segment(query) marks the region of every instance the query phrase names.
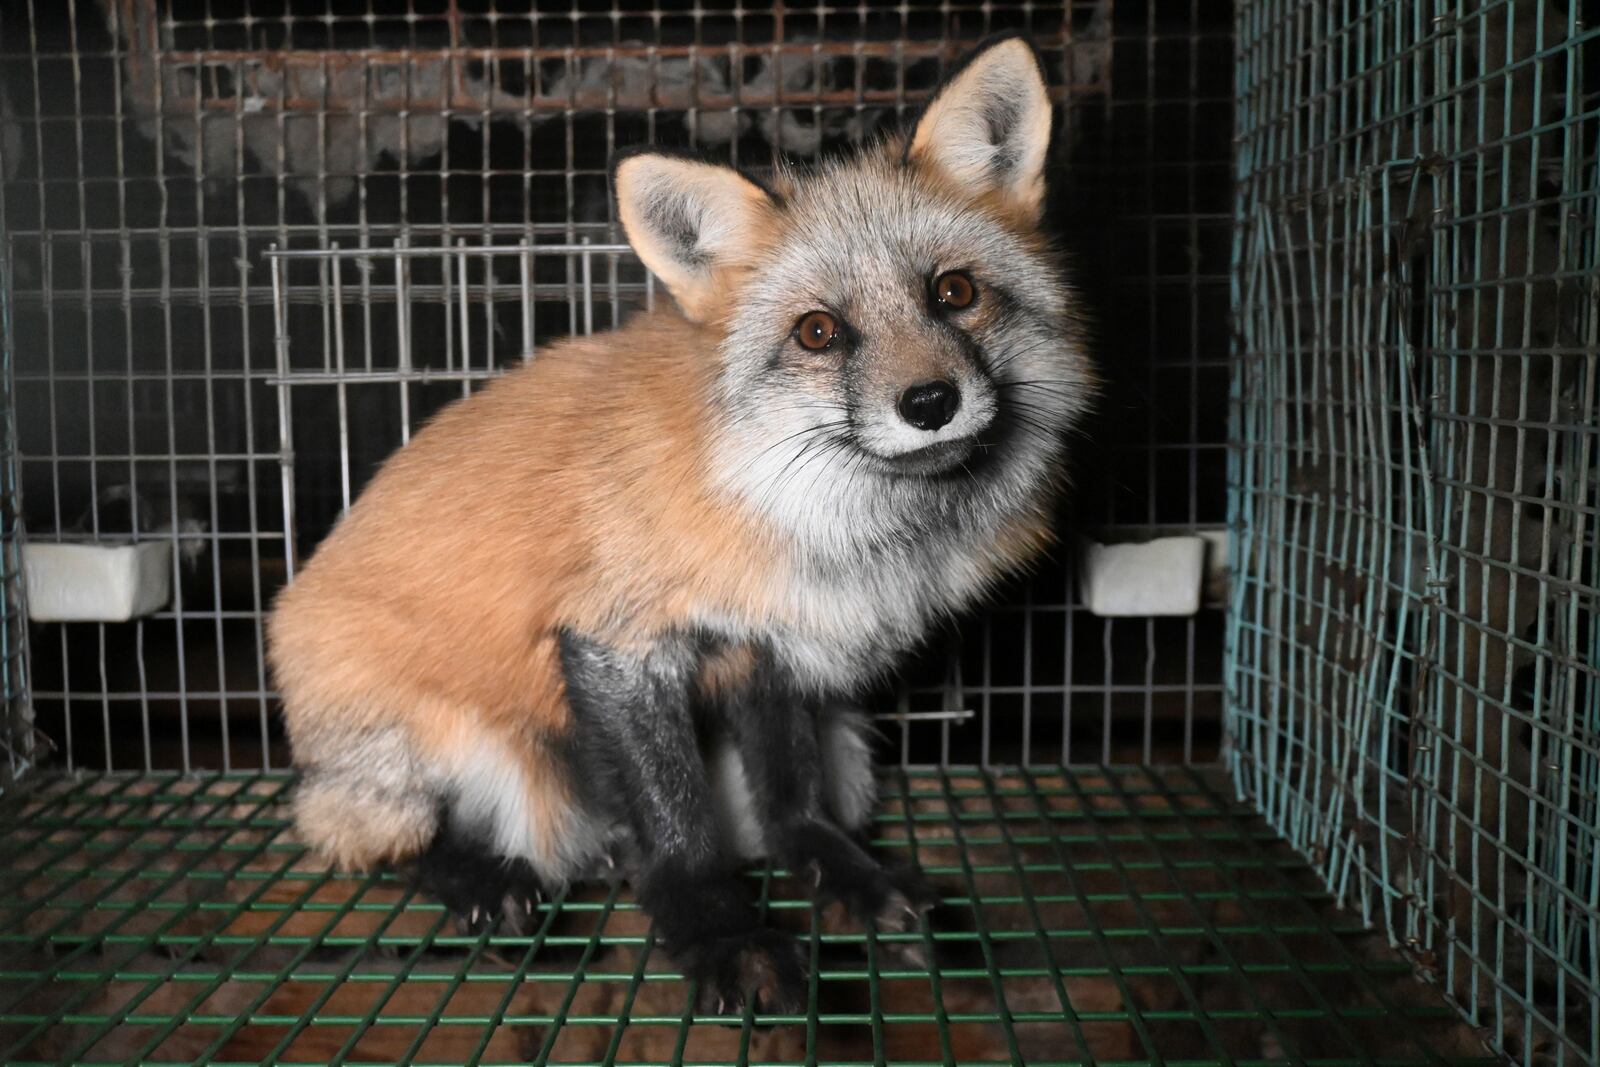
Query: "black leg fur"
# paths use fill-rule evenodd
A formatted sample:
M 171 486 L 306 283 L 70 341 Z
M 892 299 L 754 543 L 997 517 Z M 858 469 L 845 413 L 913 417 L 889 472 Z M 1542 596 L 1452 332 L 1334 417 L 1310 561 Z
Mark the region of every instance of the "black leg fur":
M 912 870 L 883 866 L 828 817 L 822 795 L 822 774 L 818 735 L 821 702 L 795 688 L 770 652 L 763 653 L 747 690 L 730 698 L 722 712 L 735 736 L 759 809 L 758 815 L 767 831 L 769 849 L 789 867 L 809 879 L 831 920 L 840 912 L 857 924 L 895 933 L 911 930 L 938 898 Z
M 699 985 L 699 1010 L 721 1014 L 741 1009 L 746 997 L 754 997 L 759 1009 L 776 1014 L 796 1014 L 803 1006 L 806 977 L 798 947 L 792 936 L 762 927 L 739 884 L 726 873 L 697 872 L 666 861 L 644 872 L 636 887 L 643 907 L 654 921 L 662 946 Z
M 709 785 L 698 742 L 690 697 L 699 650 L 693 639 L 669 640 L 645 656 L 625 654 L 576 635 L 563 634 L 561 652 L 575 728 L 573 755 L 586 802 L 631 826 L 639 855 L 634 889 L 668 951 L 698 985 L 702 1009 L 736 1010 L 749 998 L 763 1011 L 782 1014 L 797 1012 L 804 1000 L 805 980 L 797 943 L 763 927 L 720 851 Z
M 530 932 L 537 920 L 537 905 L 545 893 L 532 867 L 525 860 L 494 855 L 488 846 L 451 825 L 449 818 L 440 818 L 440 828 L 427 850 L 416 861 L 412 872 L 419 889 L 441 901 L 464 933 L 476 935 L 490 929 L 520 936 Z

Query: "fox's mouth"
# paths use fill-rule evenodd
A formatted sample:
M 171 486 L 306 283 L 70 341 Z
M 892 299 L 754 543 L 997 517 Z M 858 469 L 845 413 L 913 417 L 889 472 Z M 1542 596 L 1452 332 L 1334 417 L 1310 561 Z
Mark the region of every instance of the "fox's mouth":
M 980 444 L 978 436 L 967 436 L 933 444 L 892 456 L 885 456 L 864 448 L 860 448 L 882 472 L 894 475 L 927 477 L 947 473 L 959 467 L 969 459 Z

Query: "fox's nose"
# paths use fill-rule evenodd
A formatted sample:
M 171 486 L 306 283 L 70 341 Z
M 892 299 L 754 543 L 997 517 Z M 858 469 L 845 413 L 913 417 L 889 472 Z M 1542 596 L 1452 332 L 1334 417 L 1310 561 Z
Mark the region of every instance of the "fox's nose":
M 914 385 L 906 389 L 899 398 L 898 409 L 903 419 L 916 428 L 929 431 L 937 430 L 952 420 L 960 406 L 960 393 L 952 383 L 941 379 Z

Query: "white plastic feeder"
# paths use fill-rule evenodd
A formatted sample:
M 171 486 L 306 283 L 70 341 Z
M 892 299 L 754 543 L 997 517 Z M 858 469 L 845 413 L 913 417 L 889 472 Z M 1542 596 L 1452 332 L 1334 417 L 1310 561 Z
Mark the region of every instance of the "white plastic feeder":
M 1079 552 L 1079 581 L 1084 603 L 1094 615 L 1109 617 L 1191 616 L 1199 611 L 1208 542 L 1199 536 L 1171 536 L 1140 543 L 1106 544 L 1084 540 Z
M 155 541 L 129 545 L 27 543 L 23 557 L 29 620 L 41 622 L 97 621 L 122 622 L 158 611 L 170 601 L 172 582 L 170 543 Z

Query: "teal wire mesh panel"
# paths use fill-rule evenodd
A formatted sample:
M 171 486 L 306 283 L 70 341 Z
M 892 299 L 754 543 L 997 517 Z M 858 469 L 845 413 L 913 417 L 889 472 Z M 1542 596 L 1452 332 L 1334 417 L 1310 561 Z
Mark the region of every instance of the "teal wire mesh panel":
M 9 265 L 4 255 L 0 255 L 0 791 L 23 773 L 33 762 L 33 717 L 27 679 L 26 618 L 22 572 L 23 529 L 20 502 L 12 378 L 12 334 L 10 318 Z
M 578 887 L 540 907 L 537 923 L 519 936 L 460 936 L 440 908 L 390 874 L 336 875 L 313 861 L 288 835 L 285 777 L 37 777 L 38 789 L 0 808 L 0 1060 L 8 1064 L 329 1063 L 1091 1063 L 1490 1064 L 1495 1062 L 1447 1004 L 1412 979 L 1409 966 L 1345 912 L 1216 772 L 1167 767 L 996 774 L 960 769 L 895 774 L 875 828 L 878 848 L 922 868 L 944 899 L 921 930 L 898 936 L 833 933 L 784 871 L 752 869 L 748 885 L 772 924 L 793 934 L 810 959 L 811 991 L 805 1015 L 786 1018 L 694 1015 L 692 990 L 662 953 L 628 892 L 607 885 Z
M 1597 651 L 1597 467 L 1600 433 L 1596 324 L 1600 12 L 1580 0 L 1326 3 L 1259 2 L 1240 6 L 1237 28 L 1239 223 L 1235 246 L 1236 357 L 1230 502 L 1235 541 L 1227 679 L 1231 769 L 1238 787 L 1314 864 L 1327 883 L 1443 987 L 1492 1044 L 1523 1062 L 1592 1063 L 1600 1059 L 1600 819 L 1600 655 Z

